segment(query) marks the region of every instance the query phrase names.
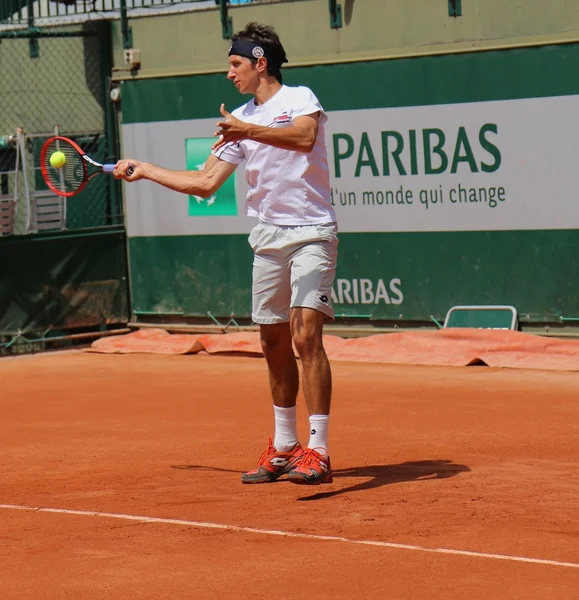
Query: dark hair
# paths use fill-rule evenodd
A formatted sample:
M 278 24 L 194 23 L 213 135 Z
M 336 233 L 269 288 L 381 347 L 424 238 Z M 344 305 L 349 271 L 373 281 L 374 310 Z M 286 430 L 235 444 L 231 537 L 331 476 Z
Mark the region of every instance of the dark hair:
M 281 67 L 283 63 L 288 62 L 287 56 L 279 38 L 273 27 L 253 22 L 251 22 L 246 25 L 245 29 L 236 33 L 232 37 L 232 42 L 239 40 L 247 40 L 259 44 L 268 50 L 267 54 L 270 58 L 267 65 L 268 74 L 275 77 L 282 84 Z

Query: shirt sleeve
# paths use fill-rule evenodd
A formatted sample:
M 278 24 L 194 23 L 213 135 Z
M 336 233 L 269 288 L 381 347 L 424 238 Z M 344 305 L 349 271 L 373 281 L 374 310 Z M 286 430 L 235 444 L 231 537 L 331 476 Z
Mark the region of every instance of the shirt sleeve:
M 246 158 L 240 143 L 238 142 L 230 142 L 219 148 L 215 150 L 212 150 L 212 154 L 224 161 L 230 163 L 238 165 L 243 162 Z
M 317 97 L 315 95 L 309 88 L 303 86 L 298 88 L 298 93 L 295 100 L 294 106 L 292 109 L 292 117 L 295 118 L 300 116 L 309 115 L 318 112 L 320 113 L 319 122 L 323 123 L 327 120 L 327 116 Z

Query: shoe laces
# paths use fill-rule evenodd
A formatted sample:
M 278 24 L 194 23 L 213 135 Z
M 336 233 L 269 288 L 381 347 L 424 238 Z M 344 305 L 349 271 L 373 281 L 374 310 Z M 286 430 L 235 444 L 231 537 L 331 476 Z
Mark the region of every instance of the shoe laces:
M 304 453 L 302 458 L 301 465 L 308 467 L 311 465 L 315 465 L 320 463 L 321 461 L 326 462 L 324 459 L 327 458 L 314 449 L 309 448 L 303 451 Z
M 273 440 L 270 436 L 268 446 L 262 453 L 258 462 L 258 465 L 262 465 L 266 463 L 267 463 L 269 457 L 275 454 L 276 454 L 276 450 L 274 446 L 273 445 Z

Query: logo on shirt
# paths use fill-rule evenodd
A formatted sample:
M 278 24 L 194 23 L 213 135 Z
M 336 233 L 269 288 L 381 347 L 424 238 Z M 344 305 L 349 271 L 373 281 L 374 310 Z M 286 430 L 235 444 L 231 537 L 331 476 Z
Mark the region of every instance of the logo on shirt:
M 279 125 L 288 124 L 292 122 L 292 118 L 288 115 L 287 111 L 283 111 L 279 116 L 275 117 L 270 125 L 272 127 L 276 127 L 274 126 Z
M 188 216 L 238 216 L 235 177 L 233 173 L 216 192 L 208 198 L 203 198 L 200 196 L 190 195 L 188 199 Z M 203 170 L 206 161 L 211 152 L 212 145 L 216 142 L 214 138 L 187 138 L 185 142 L 186 166 L 187 170 L 193 170 L 198 171 Z

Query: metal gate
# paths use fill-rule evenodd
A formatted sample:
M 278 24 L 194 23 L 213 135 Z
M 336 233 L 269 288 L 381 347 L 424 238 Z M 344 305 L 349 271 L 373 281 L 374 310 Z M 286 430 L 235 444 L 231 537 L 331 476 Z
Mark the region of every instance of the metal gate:
M 129 313 L 125 237 L 121 211 L 119 182 L 107 175 L 98 176 L 77 196 L 66 199 L 52 193 L 44 184 L 39 165 L 40 153 L 44 140 L 56 134 L 71 137 L 90 155 L 100 162 L 116 162 L 118 151 L 115 107 L 110 98 L 110 77 L 112 70 L 110 24 L 107 20 L 38 29 L 31 24 L 0 25 L 0 354 L 37 350 L 108 334 L 111 329 L 118 329 L 127 322 Z
M 22 235 L 46 231 L 61 231 L 120 225 L 122 220 L 119 198 L 119 184 L 111 177 L 99 177 L 79 195 L 67 200 L 50 193 L 40 175 L 39 156 L 42 145 L 47 138 L 57 134 L 73 138 L 87 153 L 100 162 L 116 162 L 118 151 L 115 109 L 109 94 L 109 76 L 111 72 L 110 25 L 106 20 L 60 29 L 54 28 L 41 33 L 31 30 L 0 31 L 0 235 Z

